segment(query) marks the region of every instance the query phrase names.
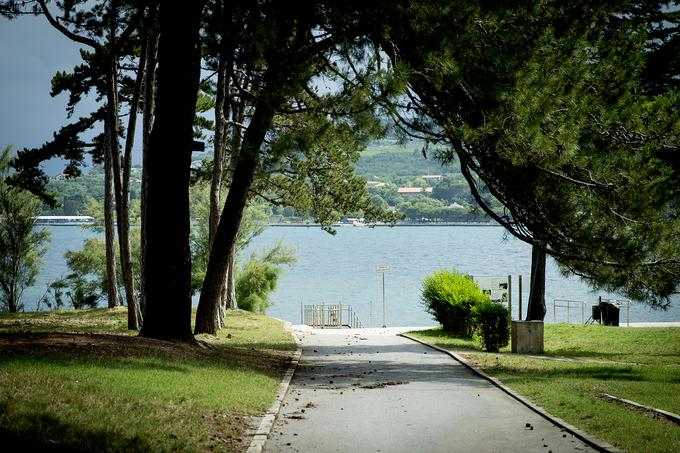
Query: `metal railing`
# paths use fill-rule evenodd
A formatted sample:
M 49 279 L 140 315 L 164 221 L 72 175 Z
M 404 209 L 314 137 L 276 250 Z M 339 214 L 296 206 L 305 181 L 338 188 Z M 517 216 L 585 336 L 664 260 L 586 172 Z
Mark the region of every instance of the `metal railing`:
M 617 303 L 622 312 L 625 306 L 626 314 L 626 324 L 630 326 L 630 315 L 631 301 L 626 300 L 600 299 L 601 300 L 593 304 L 578 300 L 558 299 L 554 299 L 553 304 L 553 322 L 557 323 L 557 317 L 558 309 L 566 309 L 566 323 L 572 323 L 572 318 L 575 322 L 580 314 L 580 324 L 591 323 L 594 321 L 589 312 L 586 320 L 586 310 L 589 310 L 592 305 L 597 305 L 601 302 L 612 302 Z
M 302 312 L 302 323 L 317 328 L 340 328 L 344 327 L 353 328 L 362 328 L 363 326 L 358 317 L 350 305 L 338 304 L 321 304 L 319 305 L 303 305 Z
M 585 302 L 578 300 L 558 299 L 554 299 L 553 304 L 553 322 L 557 323 L 557 308 L 566 308 L 566 322 L 571 324 L 571 317 L 572 313 L 580 313 L 580 324 L 585 324 Z

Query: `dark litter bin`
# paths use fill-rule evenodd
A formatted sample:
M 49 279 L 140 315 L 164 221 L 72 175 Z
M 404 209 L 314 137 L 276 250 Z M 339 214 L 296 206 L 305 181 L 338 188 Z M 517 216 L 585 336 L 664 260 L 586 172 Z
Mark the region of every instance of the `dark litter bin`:
M 592 308 L 592 312 L 591 317 L 593 321 L 593 322 L 597 322 L 600 323 L 601 321 L 601 315 L 600 306 L 598 305 L 593 305 Z
M 600 300 L 598 307 L 600 314 L 602 324 L 608 326 L 619 326 L 620 307 L 619 303 L 614 301 Z M 595 314 L 595 307 L 593 307 L 593 314 Z

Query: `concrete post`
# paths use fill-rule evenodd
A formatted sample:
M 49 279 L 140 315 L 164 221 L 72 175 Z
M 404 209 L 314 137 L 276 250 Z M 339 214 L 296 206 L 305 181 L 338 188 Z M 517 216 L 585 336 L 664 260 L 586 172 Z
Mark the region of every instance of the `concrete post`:
M 512 321 L 511 328 L 511 347 L 512 353 L 525 354 L 544 354 L 544 325 L 543 321 L 519 321 Z

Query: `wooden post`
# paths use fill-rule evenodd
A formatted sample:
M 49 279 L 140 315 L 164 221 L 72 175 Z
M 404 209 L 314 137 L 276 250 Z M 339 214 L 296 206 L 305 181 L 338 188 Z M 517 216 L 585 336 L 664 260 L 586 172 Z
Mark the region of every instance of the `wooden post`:
M 522 312 L 522 276 L 520 273 L 519 277 L 518 286 L 518 307 L 519 311 L 518 315 L 518 320 L 522 320 L 523 319 Z
M 512 282 L 511 275 L 508 275 L 508 284 L 507 282 L 508 288 L 508 311 L 509 321 L 512 321 Z

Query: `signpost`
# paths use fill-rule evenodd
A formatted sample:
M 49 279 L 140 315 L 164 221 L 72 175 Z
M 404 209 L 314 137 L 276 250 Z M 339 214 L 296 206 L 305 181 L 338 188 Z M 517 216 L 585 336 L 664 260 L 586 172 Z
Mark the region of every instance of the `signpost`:
M 479 285 L 482 292 L 488 295 L 492 302 L 501 303 L 507 303 L 509 318 L 512 319 L 512 280 L 510 275 L 505 276 L 471 276 L 472 280 Z
M 385 328 L 386 324 L 385 293 L 385 273 L 390 272 L 392 269 L 389 264 L 378 264 L 376 267 L 376 271 L 382 274 L 382 313 L 383 311 L 382 320 L 383 318 L 382 327 Z

